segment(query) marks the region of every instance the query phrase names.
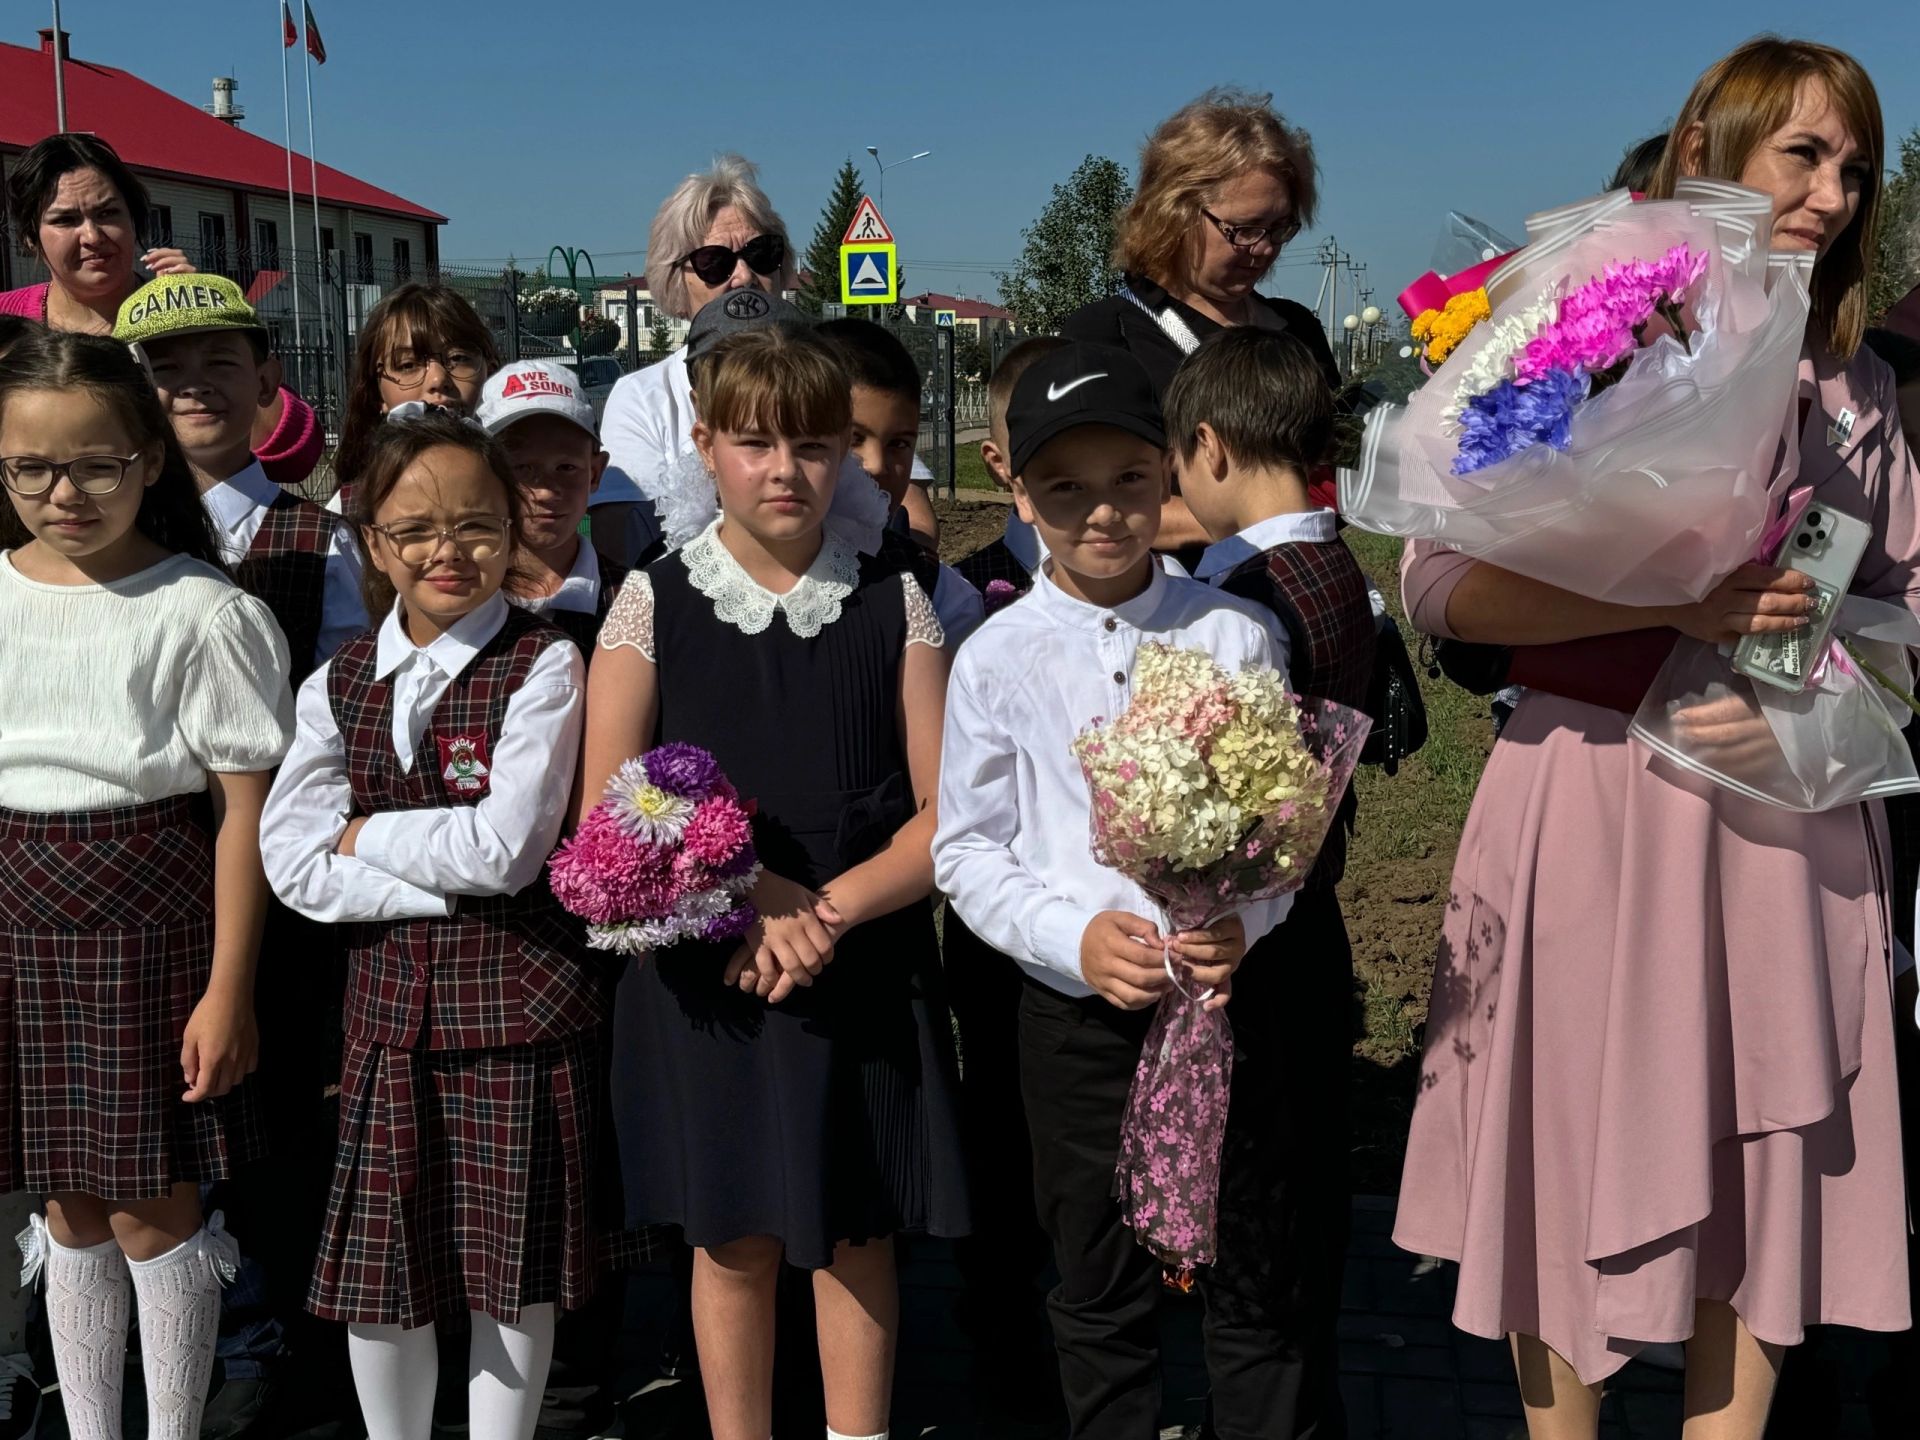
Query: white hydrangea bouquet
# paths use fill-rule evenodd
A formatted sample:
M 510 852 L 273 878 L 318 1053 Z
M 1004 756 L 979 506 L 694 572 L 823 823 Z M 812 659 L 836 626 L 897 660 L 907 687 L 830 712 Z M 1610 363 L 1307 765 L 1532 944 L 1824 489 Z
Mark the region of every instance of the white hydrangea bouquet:
M 1328 702 L 1290 696 L 1278 671 L 1255 667 L 1230 675 L 1204 650 L 1148 643 L 1137 654 L 1131 700 L 1119 717 L 1092 722 L 1072 743 L 1091 790 L 1091 843 L 1096 859 L 1128 876 L 1165 909 L 1167 936 L 1205 926 L 1255 901 L 1291 892 L 1304 882 L 1332 825 L 1371 723 L 1364 714 Z M 1162 959 L 1174 984 L 1145 1040 L 1123 1127 L 1115 1187 L 1130 1224 L 1184 1285 L 1193 1268 L 1213 1260 L 1220 1161 L 1232 1060 L 1231 1032 L 1222 1017 L 1188 988 L 1168 946 Z

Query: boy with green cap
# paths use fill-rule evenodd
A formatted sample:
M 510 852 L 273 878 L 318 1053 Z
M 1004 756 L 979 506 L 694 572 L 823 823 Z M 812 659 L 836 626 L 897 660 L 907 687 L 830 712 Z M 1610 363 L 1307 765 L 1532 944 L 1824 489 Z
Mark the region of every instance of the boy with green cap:
M 267 332 L 238 285 L 220 275 L 191 273 L 157 278 L 134 292 L 121 306 L 114 333 L 145 364 L 202 496 L 203 506 L 237 584 L 268 606 L 288 639 L 294 686 L 368 623 L 360 589 L 360 553 L 345 522 L 269 480 L 251 449 L 253 419 L 274 393 Z M 301 1322 L 301 1301 L 317 1240 L 333 1146 L 325 1089 L 338 1078 L 337 1052 L 329 1043 L 325 1017 L 340 1010 L 338 947 L 327 931 L 273 904 L 262 949 L 292 962 L 260 967 L 255 987 L 263 1061 L 257 1079 L 276 1150 L 269 1167 L 226 1181 L 218 1201 L 228 1212 L 247 1256 L 233 1286 L 224 1292 L 218 1350 L 220 1381 L 203 1419 L 202 1440 L 230 1440 L 258 1423 L 284 1377 L 284 1328 Z

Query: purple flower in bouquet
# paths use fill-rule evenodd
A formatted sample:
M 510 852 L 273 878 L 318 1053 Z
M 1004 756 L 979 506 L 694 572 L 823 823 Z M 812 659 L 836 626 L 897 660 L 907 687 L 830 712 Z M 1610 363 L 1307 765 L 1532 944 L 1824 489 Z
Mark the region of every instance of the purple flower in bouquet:
M 1500 462 L 1542 443 L 1564 452 L 1570 444 L 1573 411 L 1588 393 L 1588 378 L 1583 372 L 1550 370 L 1528 385 L 1505 380 L 1488 392 L 1472 399 L 1459 417 L 1460 437 L 1458 454 L 1451 468 L 1454 475 L 1466 475 Z
M 687 939 L 728 940 L 744 932 L 757 916 L 745 898 L 760 873 L 751 833 L 750 812 L 709 753 L 692 745 L 674 743 L 624 763 L 608 783 L 606 795 L 550 860 L 550 887 L 565 908 L 587 921 L 589 945 L 626 954 L 657 950 Z
M 1019 592 L 1012 583 L 1003 579 L 995 579 L 988 582 L 983 594 L 984 613 L 991 615 L 1019 597 Z
M 713 794 L 724 780 L 720 768 L 712 755 L 699 747 L 681 742 L 671 742 L 648 751 L 641 759 L 647 777 L 655 786 L 671 795 L 698 800 Z

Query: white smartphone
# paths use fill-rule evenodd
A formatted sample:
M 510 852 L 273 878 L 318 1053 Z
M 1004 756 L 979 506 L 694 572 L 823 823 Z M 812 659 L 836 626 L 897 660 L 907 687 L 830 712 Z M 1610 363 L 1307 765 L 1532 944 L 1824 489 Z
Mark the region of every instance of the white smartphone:
M 1808 625 L 1800 630 L 1742 637 L 1734 652 L 1734 669 L 1754 680 L 1796 693 L 1804 689 L 1818 657 L 1823 653 L 1839 603 L 1847 592 L 1873 532 L 1867 523 L 1816 501 L 1810 504 L 1783 545 L 1778 565 L 1809 575 L 1816 581 Z

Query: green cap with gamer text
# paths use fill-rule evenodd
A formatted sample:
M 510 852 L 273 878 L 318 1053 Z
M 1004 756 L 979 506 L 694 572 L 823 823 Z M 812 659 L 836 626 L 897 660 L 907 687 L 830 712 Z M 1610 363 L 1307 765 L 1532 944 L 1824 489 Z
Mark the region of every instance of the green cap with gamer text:
M 265 332 L 257 313 L 247 301 L 239 284 L 218 274 L 186 273 L 159 277 L 138 288 L 120 307 L 112 338 L 133 346 L 175 336 L 226 330 Z

